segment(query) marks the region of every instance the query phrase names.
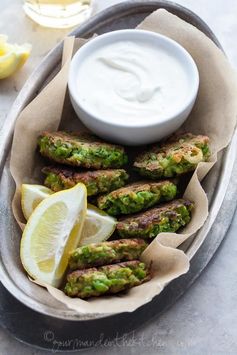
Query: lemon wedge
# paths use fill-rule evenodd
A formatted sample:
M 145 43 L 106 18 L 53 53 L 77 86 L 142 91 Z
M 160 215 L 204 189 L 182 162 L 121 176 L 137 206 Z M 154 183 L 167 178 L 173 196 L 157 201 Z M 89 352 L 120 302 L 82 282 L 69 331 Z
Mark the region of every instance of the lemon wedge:
M 116 227 L 116 223 L 117 223 L 116 219 L 108 215 L 104 212 L 92 205 L 88 204 L 87 212 L 85 222 L 83 228 L 79 246 L 86 245 L 92 243 L 96 243 L 104 241 L 108 239 L 113 233 Z
M 3 35 L 0 35 L 0 79 L 4 79 L 12 75 L 13 74 L 22 67 L 28 58 L 30 54 L 32 46 L 28 44 L 27 43 L 22 45 L 12 44 L 7 43 L 7 36 Z
M 116 227 L 117 220 L 110 216 L 103 211 L 94 206 L 95 205 L 88 204 L 87 208 L 86 217 L 81 234 L 80 245 L 85 245 L 87 244 L 101 242 L 107 240 L 113 233 Z M 51 195 L 53 191 L 42 185 L 23 184 L 21 190 L 21 200 L 22 210 L 24 215 L 27 221 L 33 212 L 37 205 L 44 199 Z
M 29 275 L 33 278 L 47 283 L 55 287 L 59 286 L 68 264 L 69 253 L 79 245 L 82 228 L 85 220 L 87 204 L 86 197 L 87 195 L 86 186 L 80 183 L 73 187 L 73 188 L 55 193 L 42 200 L 34 210 L 29 219 L 24 230 L 21 242 L 20 251 L 20 255 L 23 266 Z
M 21 205 L 23 213 L 24 216 L 26 220 L 28 220 L 33 211 L 42 200 L 49 196 L 53 193 L 53 191 L 46 187 L 41 185 L 27 184 L 23 184 L 21 188 Z

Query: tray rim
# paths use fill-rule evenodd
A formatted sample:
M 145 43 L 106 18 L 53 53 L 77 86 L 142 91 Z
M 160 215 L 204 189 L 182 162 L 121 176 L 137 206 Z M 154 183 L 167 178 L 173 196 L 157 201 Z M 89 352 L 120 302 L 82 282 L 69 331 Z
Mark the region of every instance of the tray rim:
M 14 128 L 14 124 L 21 110 L 25 107 L 35 94 L 37 88 L 42 86 L 42 82 L 52 73 L 56 66 L 60 61 L 62 49 L 62 42 L 52 49 L 31 75 L 19 93 L 5 122 L 0 133 L 0 176 L 5 165 L 6 157 L 9 152 Z M 94 27 L 100 23 L 108 21 L 112 14 L 129 11 L 130 12 L 139 6 L 139 10 L 145 9 L 149 6 L 163 7 L 167 5 L 174 9 L 178 9 L 184 12 L 193 18 L 203 26 L 218 46 L 221 47 L 215 36 L 209 28 L 196 14 L 180 5 L 171 2 L 163 1 L 147 1 L 145 5 L 142 0 L 130 1 L 113 6 L 105 10 L 92 18 L 85 24 L 70 34 L 78 36 L 82 33 L 92 32 Z M 216 196 L 213 203 L 218 200 L 218 209 L 210 212 L 208 219 L 202 228 L 202 237 L 196 245 L 196 252 L 197 252 L 214 222 L 225 196 L 228 184 L 223 184 L 219 183 Z M 220 174 L 219 181 L 229 181 L 232 169 L 228 164 L 228 169 L 224 169 L 226 162 L 230 156 L 234 166 L 234 161 L 233 156 L 235 156 L 236 139 L 235 138 L 225 150 L 223 160 L 222 168 Z M 74 317 L 67 316 L 66 318 L 61 315 L 55 314 L 55 308 L 47 307 L 52 311 L 47 313 L 47 308 L 38 310 L 35 306 L 36 301 L 31 304 L 28 296 L 22 291 L 20 291 L 25 297 L 22 297 L 21 302 L 39 313 L 53 316 L 65 320 L 72 320 L 79 321 L 75 317 L 75 312 L 70 310 L 66 313 L 72 313 Z M 2 283 L 14 297 L 15 291 L 19 290 L 9 277 L 4 272 L 4 268 L 0 259 L 0 273 Z M 191 246 L 186 253 L 191 260 L 195 254 L 191 243 Z M 109 314 L 101 314 L 95 319 L 113 316 Z M 60 314 L 67 312 L 60 310 Z

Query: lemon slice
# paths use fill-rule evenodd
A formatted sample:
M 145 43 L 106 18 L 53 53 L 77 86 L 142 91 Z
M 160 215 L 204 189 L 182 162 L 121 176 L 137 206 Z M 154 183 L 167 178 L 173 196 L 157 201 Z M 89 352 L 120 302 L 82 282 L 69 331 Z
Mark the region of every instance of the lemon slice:
M 69 253 L 78 246 L 84 221 L 85 220 L 87 204 L 86 199 L 87 193 L 85 185 L 79 183 L 73 188 L 55 193 L 43 200 L 35 209 L 28 221 L 24 230 L 21 242 L 20 253 L 21 260 L 24 267 L 28 274 L 33 278 L 47 283 L 55 287 L 59 286 L 67 266 L 68 262 Z
M 22 67 L 28 58 L 30 54 L 32 45 L 26 43 L 22 45 L 12 44 L 7 43 L 7 36 L 1 35 L 0 36 L 0 79 L 4 79 L 8 77 L 13 74 Z
M 27 184 L 23 184 L 21 188 L 21 204 L 23 213 L 26 220 L 28 220 L 33 211 L 42 200 L 49 196 L 53 193 L 53 191 L 46 187 L 41 185 Z
M 86 245 L 92 243 L 96 243 L 104 241 L 108 239 L 113 233 L 116 227 L 116 223 L 117 223 L 116 219 L 108 215 L 99 209 L 92 205 L 88 204 L 88 207 L 85 221 L 82 232 L 80 243 L 79 245 Z

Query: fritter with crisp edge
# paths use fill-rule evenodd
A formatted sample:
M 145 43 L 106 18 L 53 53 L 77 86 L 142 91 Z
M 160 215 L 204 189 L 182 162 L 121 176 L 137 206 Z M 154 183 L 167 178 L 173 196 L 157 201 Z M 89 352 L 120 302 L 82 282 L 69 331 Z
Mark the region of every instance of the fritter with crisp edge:
M 76 170 L 59 166 L 47 166 L 49 167 L 44 167 L 42 171 L 46 176 L 44 183 L 45 185 L 55 192 L 73 187 L 80 182 L 85 184 L 87 191 L 88 196 L 94 196 L 100 194 L 109 192 L 124 186 L 129 177 L 126 171 L 122 169 L 110 169 L 104 170 L 86 171 L 80 172 Z
M 177 191 L 177 187 L 174 182 L 167 180 L 155 182 L 144 181 L 133 183 L 119 189 L 113 191 L 106 195 L 98 197 L 97 204 L 100 209 L 105 210 L 109 214 L 115 216 L 122 214 L 127 214 L 136 213 L 149 208 L 163 201 L 169 201 L 175 198 Z
M 120 219 L 117 225 L 117 232 L 121 238 L 136 238 L 150 239 L 156 237 L 159 233 L 164 232 L 175 232 L 189 223 L 191 219 L 191 212 L 194 206 L 194 205 L 191 201 L 184 199 L 178 199 L 140 213 L 135 215 L 132 215 L 126 218 Z
M 119 240 L 108 241 L 99 243 L 94 243 L 87 245 L 79 247 L 70 254 L 69 263 L 69 268 L 72 270 L 78 269 L 82 269 L 104 265 L 111 264 L 123 261 L 128 261 L 138 259 L 147 246 L 147 243 L 142 239 L 123 239 Z
M 150 267 L 147 266 L 142 262 L 138 260 L 134 260 L 121 263 L 82 270 L 77 270 L 70 273 L 67 277 L 67 282 L 63 292 L 70 297 L 78 297 L 83 299 L 95 296 L 99 296 L 107 294 L 115 294 L 141 284 L 151 279 Z
M 207 136 L 199 135 L 195 135 L 188 133 L 180 136 L 172 136 L 169 140 L 154 146 L 149 150 L 137 156 L 134 163 L 135 170 L 141 175 L 153 179 L 168 177 L 172 177 L 186 173 L 195 170 L 198 163 L 209 160 L 210 154 L 209 139 Z
M 97 137 L 90 134 L 84 133 L 58 131 L 56 132 L 42 132 L 38 139 L 38 145 L 41 154 L 53 161 L 58 163 L 91 169 L 95 169 L 120 168 L 128 162 L 128 158 L 123 147 L 105 142 L 102 141 Z

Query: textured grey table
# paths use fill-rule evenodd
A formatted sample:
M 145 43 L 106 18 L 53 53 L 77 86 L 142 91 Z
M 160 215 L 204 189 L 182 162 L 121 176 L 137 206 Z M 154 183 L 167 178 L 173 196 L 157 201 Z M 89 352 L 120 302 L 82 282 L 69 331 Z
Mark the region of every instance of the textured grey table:
M 154 319 L 139 330 L 111 344 L 87 351 L 87 354 L 108 354 L 112 355 L 119 354 L 165 354 L 191 355 L 196 354 L 200 355 L 213 354 L 237 354 L 237 310 L 236 306 L 237 294 L 237 269 L 236 265 L 237 245 L 236 231 L 237 227 L 237 214 L 236 214 L 227 236 L 215 257 L 202 275 L 187 293 L 171 308 L 161 317 Z M 32 56 L 26 67 L 12 79 L 0 82 L 0 128 L 5 118 L 10 106 L 27 77 L 48 50 L 66 34 L 67 30 L 53 30 L 43 29 L 26 19 L 21 11 L 20 0 L 0 0 L 0 33 L 7 33 L 13 41 L 30 41 L 34 45 Z M 233 65 L 237 68 L 237 49 L 236 45 L 237 25 L 237 0 L 177 0 L 177 2 L 189 8 L 201 16 L 208 24 L 216 34 Z M 42 354 L 46 353 L 21 344 L 0 328 L 0 355 L 17 354 Z M 109 5 L 120 2 L 116 0 L 96 0 L 95 12 Z M 57 343 L 52 341 L 52 351 L 56 351 Z M 50 340 L 53 334 L 49 333 L 44 334 Z M 67 348 L 65 343 L 65 353 Z

